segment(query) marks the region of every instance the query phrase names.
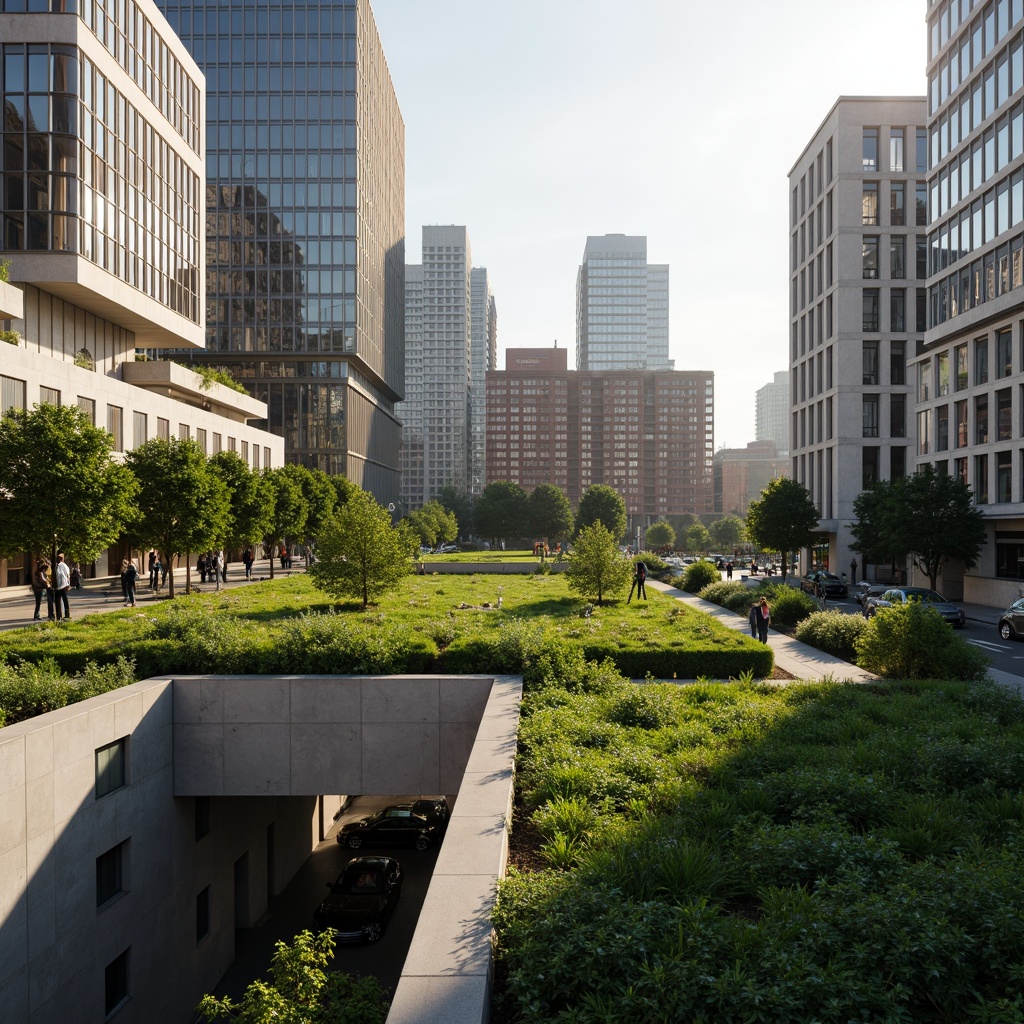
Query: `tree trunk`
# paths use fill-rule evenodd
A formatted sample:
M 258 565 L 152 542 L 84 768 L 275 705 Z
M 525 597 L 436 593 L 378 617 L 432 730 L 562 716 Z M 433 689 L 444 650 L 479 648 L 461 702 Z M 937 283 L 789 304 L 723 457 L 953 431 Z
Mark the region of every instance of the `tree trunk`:
M 169 597 L 173 600 L 175 596 L 174 585 L 174 567 L 171 558 L 170 553 L 166 553 L 164 565 L 166 566 L 167 572 L 167 576 L 169 583 Z
M 190 595 L 192 593 L 191 586 L 191 553 L 186 551 L 186 582 L 185 591 L 186 595 Z

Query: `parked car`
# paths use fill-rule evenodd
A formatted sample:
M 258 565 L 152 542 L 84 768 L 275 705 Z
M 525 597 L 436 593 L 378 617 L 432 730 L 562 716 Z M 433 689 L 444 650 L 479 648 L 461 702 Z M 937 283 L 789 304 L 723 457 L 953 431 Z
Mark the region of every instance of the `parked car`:
M 374 942 L 379 939 L 401 893 L 402 870 L 397 860 L 389 857 L 359 857 L 351 859 L 334 883 L 327 883 L 330 892 L 314 912 L 314 925 L 319 929 L 330 927 L 338 930 L 337 942 Z
M 411 845 L 418 850 L 426 849 L 440 838 L 443 829 L 436 823 L 432 823 L 425 817 L 413 813 L 410 805 L 390 805 L 363 819 L 343 825 L 337 835 L 337 842 L 351 849 L 358 849 L 365 845 Z
M 436 552 L 440 554 L 447 553 L 454 553 L 459 550 L 457 545 L 453 543 L 442 543 L 437 547 Z
M 890 584 L 885 584 L 863 582 L 855 586 L 853 596 L 856 601 L 865 609 L 867 600 L 872 597 L 880 597 L 888 589 L 890 589 Z
M 848 597 L 848 588 L 846 583 L 835 574 L 825 570 L 815 570 L 802 577 L 801 582 L 801 590 L 812 594 L 816 593 L 816 588 L 819 584 L 827 597 L 835 597 L 844 598 Z
M 446 796 L 420 796 L 409 804 L 400 804 L 395 806 L 400 809 L 409 809 L 414 815 L 424 818 L 429 824 L 437 826 L 443 832 L 447 826 L 451 811 Z
M 998 623 L 998 632 L 1002 639 L 1006 640 L 1015 639 L 1020 636 L 1024 636 L 1024 597 L 1014 602 L 1000 617 Z
M 937 592 L 928 588 L 918 587 L 902 587 L 885 590 L 881 596 L 869 598 L 865 605 L 865 616 L 870 617 L 876 613 L 879 608 L 919 601 L 935 609 L 948 622 L 956 628 L 965 624 L 965 614 L 963 610 L 954 605 Z

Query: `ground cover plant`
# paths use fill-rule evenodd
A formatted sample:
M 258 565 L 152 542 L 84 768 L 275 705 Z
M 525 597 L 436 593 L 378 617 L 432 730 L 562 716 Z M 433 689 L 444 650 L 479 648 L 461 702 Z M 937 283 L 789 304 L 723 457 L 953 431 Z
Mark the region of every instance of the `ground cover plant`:
M 772 671 L 771 653 L 761 645 L 652 589 L 646 602 L 617 602 L 601 610 L 570 593 L 563 575 L 489 576 L 409 576 L 365 612 L 359 602 L 335 603 L 316 590 L 306 574 L 230 590 L 144 603 L 136 608 L 83 617 L 64 624 L 42 624 L 0 634 L 0 662 L 15 666 L 49 662 L 61 673 L 73 675 L 124 658 L 134 662 L 136 679 L 168 673 L 278 673 L 523 672 L 550 646 L 577 649 L 598 662 L 610 657 L 620 670 L 637 678 L 737 677 L 747 671 L 763 677 Z
M 790 1021 L 1024 1021 L 1024 702 L 990 683 L 795 684 L 784 687 L 749 683 L 636 686 L 582 662 L 531 679 L 523 704 L 517 768 L 517 828 L 538 836 L 540 870 L 512 870 L 500 888 L 496 915 L 500 1021 L 575 1023 Z

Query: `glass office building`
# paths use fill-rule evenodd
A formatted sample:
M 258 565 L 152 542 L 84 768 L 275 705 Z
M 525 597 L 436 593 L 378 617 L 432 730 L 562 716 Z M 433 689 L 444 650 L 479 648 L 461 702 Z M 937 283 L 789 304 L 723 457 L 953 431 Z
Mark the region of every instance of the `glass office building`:
M 272 0 L 220 0 L 179 4 L 171 0 L 159 6 L 207 76 L 206 155 L 206 352 L 192 357 L 224 368 L 269 405 L 268 429 L 284 436 L 287 460 L 344 475 L 385 501 L 398 500 L 401 427 L 394 410 L 404 391 L 404 126 L 368 0 L 282 3 Z

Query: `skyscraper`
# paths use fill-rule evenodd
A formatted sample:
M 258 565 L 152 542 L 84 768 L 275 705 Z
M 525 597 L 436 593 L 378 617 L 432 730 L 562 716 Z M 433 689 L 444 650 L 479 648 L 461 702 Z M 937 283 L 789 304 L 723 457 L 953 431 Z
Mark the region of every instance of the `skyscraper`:
M 287 460 L 346 476 L 384 501 L 397 499 L 401 427 L 394 408 L 404 389 L 403 310 L 404 276 L 404 126 L 368 0 L 307 0 L 281 5 L 265 0 L 162 1 L 161 7 L 207 77 L 207 226 L 206 351 L 193 358 L 223 367 L 269 405 L 268 428 L 284 436 Z
M 780 455 L 788 454 L 789 444 L 789 371 L 779 371 L 774 374 L 774 380 L 755 392 L 755 437 L 757 441 L 772 441 Z
M 588 236 L 577 280 L 577 370 L 671 370 L 674 364 L 669 358 L 669 267 L 647 263 L 647 237 L 612 234 L 603 236 Z
M 478 267 L 471 270 L 472 309 L 471 320 L 470 448 L 469 493 L 478 496 L 485 486 L 486 438 L 486 373 L 497 368 L 497 322 L 496 303 L 491 290 L 490 278 L 486 268 Z

